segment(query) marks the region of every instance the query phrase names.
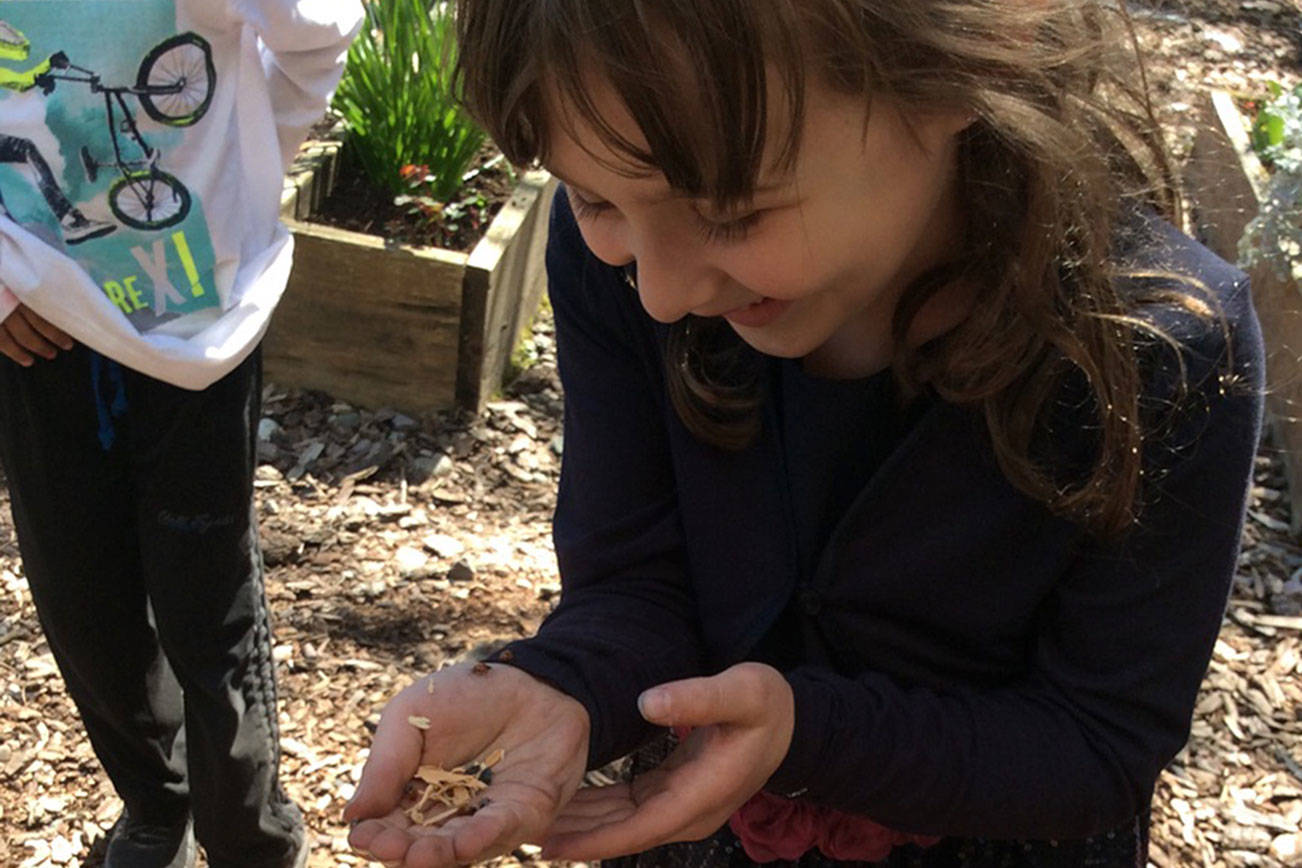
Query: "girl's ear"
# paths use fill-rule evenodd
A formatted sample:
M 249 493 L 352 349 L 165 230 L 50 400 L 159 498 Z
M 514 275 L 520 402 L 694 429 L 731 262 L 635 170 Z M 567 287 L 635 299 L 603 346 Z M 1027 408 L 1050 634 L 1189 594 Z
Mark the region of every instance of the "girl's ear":
M 940 109 L 916 112 L 906 118 L 908 126 L 920 146 L 929 151 L 945 147 L 960 134 L 979 120 L 978 112 L 970 109 L 956 109 Z
M 937 131 L 939 135 L 945 138 L 956 136 L 967 129 L 979 120 L 979 115 L 975 110 L 967 109 L 954 109 L 939 112 L 933 116 L 929 116 L 928 120 L 940 127 Z

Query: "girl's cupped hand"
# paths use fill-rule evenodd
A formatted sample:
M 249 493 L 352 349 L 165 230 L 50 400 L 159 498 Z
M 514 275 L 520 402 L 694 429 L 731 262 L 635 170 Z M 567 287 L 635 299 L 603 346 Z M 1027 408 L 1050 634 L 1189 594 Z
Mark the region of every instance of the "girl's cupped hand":
M 640 852 L 665 843 L 702 839 L 713 833 L 766 782 L 788 752 L 794 725 L 794 702 L 790 685 L 776 669 L 759 663 L 741 663 L 713 677 L 682 680 L 661 685 L 644 693 L 638 702 L 644 717 L 653 724 L 693 729 L 660 767 L 628 783 L 579 790 L 557 817 L 544 847 L 543 858 L 593 860 Z
M 522 842 L 542 840 L 558 812 L 579 786 L 587 759 L 589 727 L 588 713 L 579 702 L 510 665 L 462 664 L 420 679 L 393 698 L 382 714 L 358 787 L 343 816 L 353 824 L 348 841 L 358 852 L 385 865 L 406 868 L 443 868 L 482 860 L 509 851 Z M 458 816 L 435 828 L 413 825 L 399 806 L 406 786 L 421 765 L 437 765 L 451 770 L 502 748 L 504 756 L 493 768 L 492 784 L 477 797 L 481 807 L 470 816 Z M 429 728 L 417 728 L 411 718 L 427 718 Z

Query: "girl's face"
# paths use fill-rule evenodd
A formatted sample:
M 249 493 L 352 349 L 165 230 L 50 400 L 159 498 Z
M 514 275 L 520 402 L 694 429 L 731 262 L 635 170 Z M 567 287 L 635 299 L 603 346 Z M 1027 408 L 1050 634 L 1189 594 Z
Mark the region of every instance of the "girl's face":
M 652 318 L 669 323 L 689 314 L 725 317 L 744 341 L 767 355 L 805 359 L 808 370 L 827 376 L 862 376 L 885 367 L 892 357 L 891 319 L 898 300 L 913 279 L 951 255 L 962 227 L 955 191 L 957 136 L 968 120 L 954 114 L 904 116 L 894 104 L 876 99 L 865 123 L 863 101 L 813 87 L 807 97 L 801 149 L 792 172 L 760 178 L 753 202 L 741 213 L 717 213 L 707 201 L 689 198 L 669 187 L 663 176 L 632 167 L 625 174 L 608 167 L 626 165 L 585 123 L 575 122 L 573 134 L 554 122 L 548 168 L 566 184 L 582 234 L 595 256 L 614 266 L 636 263 L 640 301 Z M 918 344 L 951 328 L 962 316 L 961 299 L 936 296 L 914 321 L 908 342 Z M 597 106 L 619 132 L 640 145 L 645 142 L 628 112 L 612 94 L 597 94 Z

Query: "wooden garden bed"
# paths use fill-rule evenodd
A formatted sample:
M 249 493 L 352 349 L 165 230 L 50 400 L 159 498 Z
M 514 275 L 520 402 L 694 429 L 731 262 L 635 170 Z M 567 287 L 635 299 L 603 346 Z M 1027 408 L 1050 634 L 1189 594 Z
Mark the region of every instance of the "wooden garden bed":
M 1262 201 L 1267 175 L 1250 145 L 1248 126 L 1233 98 L 1225 92 L 1209 92 L 1202 107 L 1202 119 L 1185 179 L 1193 206 L 1194 228 L 1202 241 L 1228 261 L 1238 260 L 1238 243 L 1248 222 L 1256 215 Z M 1267 350 L 1267 411 L 1276 447 L 1282 451 L 1287 470 L 1291 504 L 1291 523 L 1294 536 L 1302 532 L 1302 290 L 1293 279 L 1280 276 L 1268 263 L 1250 269 L 1253 296 L 1265 338 Z
M 392 407 L 414 416 L 458 405 L 477 412 L 498 388 L 517 335 L 535 312 L 545 281 L 543 264 L 548 208 L 555 183 L 546 172 L 523 173 L 512 195 L 470 253 L 393 244 L 379 237 L 311 223 L 311 216 L 338 180 L 341 145 L 335 141 L 309 141 L 287 181 L 281 211 L 296 239 L 295 266 L 265 342 L 267 378 L 281 384 L 321 390 L 362 407 Z

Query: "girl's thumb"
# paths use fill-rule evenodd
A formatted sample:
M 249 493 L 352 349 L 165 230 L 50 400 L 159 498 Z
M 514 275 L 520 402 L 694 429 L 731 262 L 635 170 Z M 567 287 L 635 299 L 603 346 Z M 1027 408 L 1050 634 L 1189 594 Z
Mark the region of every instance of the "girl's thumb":
M 657 725 L 696 727 L 738 721 L 746 703 L 734 695 L 736 689 L 726 674 L 705 678 L 696 678 L 666 683 L 643 692 L 638 699 L 639 710 L 647 721 Z
M 364 779 L 359 783 L 353 796 L 346 804 L 343 811 L 343 818 L 345 822 L 352 823 L 381 816 L 386 812 L 383 807 L 385 800 L 378 797 L 378 788 L 368 786 L 368 782 Z
M 643 692 L 638 698 L 639 711 L 648 722 L 665 725 L 673 725 L 670 717 L 673 706 L 673 684 L 659 686 Z
M 348 822 L 384 816 L 397 807 L 410 777 L 409 766 L 400 757 L 382 750 L 375 744 L 364 768 L 355 793 L 344 808 L 343 819 Z

